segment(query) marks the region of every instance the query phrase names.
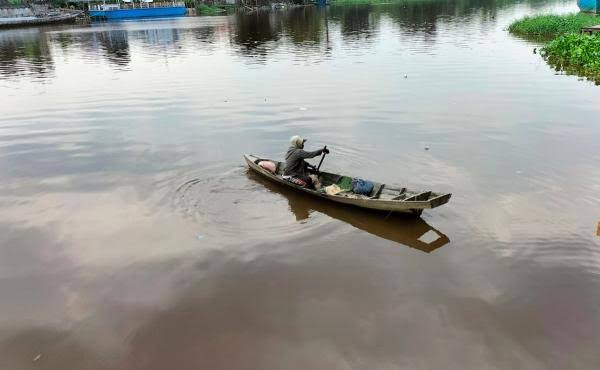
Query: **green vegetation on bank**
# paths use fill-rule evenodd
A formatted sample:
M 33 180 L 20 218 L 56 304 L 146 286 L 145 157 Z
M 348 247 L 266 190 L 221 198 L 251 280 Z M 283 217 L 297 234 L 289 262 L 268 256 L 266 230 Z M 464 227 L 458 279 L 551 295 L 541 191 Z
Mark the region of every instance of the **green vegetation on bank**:
M 554 15 L 540 15 L 523 18 L 512 23 L 508 28 L 511 33 L 527 36 L 534 36 L 553 37 L 569 33 L 579 33 L 581 27 L 596 25 L 600 24 L 600 17 L 591 14 L 577 13 L 578 14 Z
M 336 6 L 337 5 L 343 6 L 344 5 L 389 5 L 395 4 L 418 3 L 423 3 L 435 1 L 440 1 L 438 0 L 330 0 L 330 5 Z
M 218 15 L 222 14 L 226 12 L 226 10 L 216 5 L 209 5 L 201 3 L 197 4 L 196 9 L 197 13 L 201 15 Z
M 576 34 L 571 34 L 563 35 L 553 40 L 541 49 L 541 55 L 552 65 L 559 70 L 563 70 L 567 72 L 585 76 L 594 80 L 600 83 L 600 33 L 592 36 Z
M 400 0 L 331 0 L 331 5 L 376 5 L 385 4 L 396 3 L 400 2 Z

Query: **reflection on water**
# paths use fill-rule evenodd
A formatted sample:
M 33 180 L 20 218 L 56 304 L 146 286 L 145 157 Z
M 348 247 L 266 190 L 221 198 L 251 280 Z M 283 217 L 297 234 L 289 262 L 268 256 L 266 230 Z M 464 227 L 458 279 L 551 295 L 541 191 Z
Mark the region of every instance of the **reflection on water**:
M 312 211 L 320 212 L 330 217 L 347 223 L 359 229 L 382 238 L 389 240 L 429 253 L 449 243 L 448 237 L 428 224 L 420 217 L 414 217 L 409 215 L 375 212 L 353 207 L 341 205 L 308 196 L 268 180 L 248 169 L 248 177 L 266 187 L 272 192 L 282 195 L 287 199 L 290 211 L 295 215 L 297 221 L 305 220 L 309 218 Z
M 166 28 L 146 29 L 144 23 L 125 21 L 93 24 L 90 28 L 76 29 L 63 27 L 63 32 L 56 32 L 56 28 L 47 28 L 3 31 L 0 35 L 0 73 L 7 76 L 16 71 L 42 75 L 52 71 L 52 53 L 47 44 L 55 43 L 65 50 L 72 46 L 78 49 L 82 47 L 95 54 L 101 53 L 109 61 L 116 65 L 125 66 L 130 62 L 129 38 L 134 38 L 141 41 L 150 49 L 152 54 L 168 53 L 168 46 L 179 48 L 178 43 L 215 40 L 213 36 L 228 37 L 235 46 L 236 52 L 257 62 L 264 62 L 269 54 L 289 41 L 300 54 L 328 55 L 328 51 L 331 47 L 331 27 L 338 28 L 345 43 L 360 42 L 362 48 L 367 47 L 380 33 L 382 19 L 392 22 L 399 30 L 400 34 L 416 36 L 424 43 L 433 43 L 437 38 L 439 22 L 460 24 L 471 18 L 487 23 L 496 23 L 495 16 L 498 9 L 515 4 L 511 1 L 504 2 L 475 0 L 462 0 L 450 5 L 444 1 L 412 2 L 374 6 L 339 6 L 323 8 L 316 7 L 296 8 L 283 12 L 256 11 L 251 14 L 239 13 L 227 18 L 219 17 L 208 26 L 195 27 L 194 20 L 188 18 L 179 22 L 177 28 Z M 544 0 L 529 0 L 532 6 L 545 4 Z M 199 37 L 191 38 L 192 33 Z
M 600 369 L 596 346 L 600 339 L 600 239 L 596 235 L 600 200 L 599 89 L 592 84 L 556 72 L 531 50 L 540 44 L 511 36 L 504 29 L 513 19 L 533 13 L 576 11 L 574 1 L 427 0 L 380 6 L 329 7 L 218 16 L 54 26 L 0 31 L 0 356 L 0 369 L 421 369 Z M 370 213 L 326 203 L 255 178 L 243 164 L 243 152 L 282 159 L 294 134 L 307 136 L 309 149 L 328 145 L 331 151 L 322 168 L 407 187 L 453 193 L 452 202 L 411 219 Z
M 0 74 L 8 76 L 13 76 L 27 73 L 42 76 L 52 72 L 54 68 L 52 56 L 50 52 L 47 38 L 40 35 L 37 29 L 28 29 L 17 31 L 4 31 L 0 33 Z
M 118 65 L 127 65 L 130 60 L 128 37 L 127 31 L 117 31 L 95 33 L 91 35 L 94 39 L 92 42 L 99 44 L 104 52 L 105 52 L 108 60 Z

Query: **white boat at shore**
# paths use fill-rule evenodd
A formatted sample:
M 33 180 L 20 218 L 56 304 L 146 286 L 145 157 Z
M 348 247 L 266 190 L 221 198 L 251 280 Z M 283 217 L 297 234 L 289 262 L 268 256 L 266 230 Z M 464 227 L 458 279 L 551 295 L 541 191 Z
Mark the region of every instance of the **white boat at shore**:
M 60 11 L 42 15 L 35 16 L 13 17 L 8 17 L 0 18 L 0 27 L 13 27 L 22 26 L 39 25 L 57 23 L 64 23 L 73 21 L 84 12 L 77 10 L 70 10 L 68 11 Z
M 59 23 L 73 21 L 84 12 L 80 10 L 58 9 L 52 9 L 45 3 L 40 3 L 23 1 L 16 4 L 0 0 L 0 27 L 12 27 Z

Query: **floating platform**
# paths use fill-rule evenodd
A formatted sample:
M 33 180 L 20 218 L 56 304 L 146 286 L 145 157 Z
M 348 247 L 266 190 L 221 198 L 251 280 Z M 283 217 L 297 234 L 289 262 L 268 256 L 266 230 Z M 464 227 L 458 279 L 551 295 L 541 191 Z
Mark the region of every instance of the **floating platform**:
M 597 26 L 582 27 L 581 30 L 581 34 L 587 34 L 592 35 L 596 33 L 600 33 L 600 25 L 595 25 Z

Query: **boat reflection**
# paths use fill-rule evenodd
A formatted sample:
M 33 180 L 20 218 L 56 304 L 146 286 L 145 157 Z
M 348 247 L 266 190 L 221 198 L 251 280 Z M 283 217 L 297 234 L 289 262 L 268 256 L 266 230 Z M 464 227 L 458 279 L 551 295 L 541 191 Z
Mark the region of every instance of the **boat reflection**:
M 449 243 L 449 238 L 440 231 L 431 226 L 420 217 L 395 213 L 380 212 L 339 204 L 326 200 L 312 197 L 268 180 L 251 170 L 247 170 L 247 175 L 251 180 L 263 185 L 270 191 L 284 196 L 288 201 L 290 209 L 298 221 L 308 219 L 312 211 L 320 212 L 330 217 L 344 222 L 378 237 L 392 241 L 429 253 Z

